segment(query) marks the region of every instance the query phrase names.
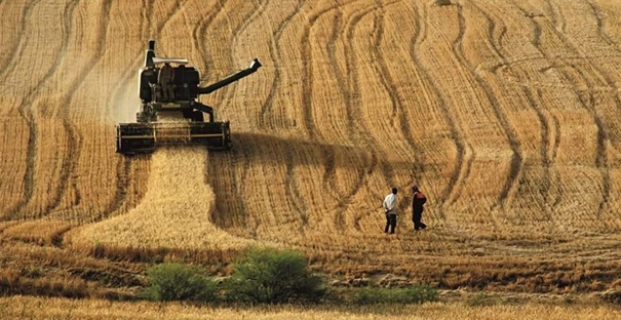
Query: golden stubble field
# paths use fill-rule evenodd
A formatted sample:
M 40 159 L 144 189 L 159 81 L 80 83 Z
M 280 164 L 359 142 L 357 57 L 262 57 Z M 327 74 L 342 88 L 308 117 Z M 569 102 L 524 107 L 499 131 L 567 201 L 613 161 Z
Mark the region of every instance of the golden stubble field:
M 621 70 L 620 3 L 612 0 L 462 0 L 440 7 L 432 1 L 378 0 L 230 0 L 222 1 L 0 0 L 0 230 L 5 281 L 25 277 L 38 284 L 37 273 L 92 285 L 91 269 L 103 274 L 140 273 L 145 252 L 184 252 L 197 262 L 227 259 L 248 245 L 265 245 L 300 249 L 307 254 L 315 270 L 348 278 L 392 273 L 447 289 L 463 287 L 532 292 L 581 292 L 621 288 L 621 217 L 619 213 L 621 152 Z M 231 121 L 235 147 L 230 153 L 209 153 L 201 148 L 164 148 L 149 156 L 124 157 L 114 153 L 114 123 L 133 120 L 139 104 L 135 80 L 148 41 L 153 38 L 159 56 L 187 57 L 209 84 L 243 68 L 256 56 L 265 66 L 255 74 L 201 99 L 215 108 L 217 119 Z M 409 209 L 410 187 L 417 183 L 429 198 L 424 217 L 430 230 L 414 234 Z M 385 236 L 381 201 L 393 185 L 400 188 L 398 235 Z M 115 285 L 128 285 L 121 275 Z
M 178 303 L 114 302 L 99 300 L 71 300 L 55 298 L 14 297 L 0 298 L 0 311 L 6 320 L 39 319 L 77 319 L 81 320 L 128 319 L 220 319 L 281 319 L 286 320 L 294 318 L 302 320 L 313 319 L 357 320 L 378 319 L 394 320 L 399 319 L 424 320 L 443 320 L 466 319 L 497 320 L 513 319 L 536 320 L 544 318 L 551 320 L 613 320 L 621 317 L 621 311 L 607 306 L 563 306 L 546 304 L 479 306 L 465 306 L 459 303 L 430 303 L 420 306 L 377 306 L 355 309 L 288 306 L 269 306 L 249 308 L 220 308 L 191 306 Z

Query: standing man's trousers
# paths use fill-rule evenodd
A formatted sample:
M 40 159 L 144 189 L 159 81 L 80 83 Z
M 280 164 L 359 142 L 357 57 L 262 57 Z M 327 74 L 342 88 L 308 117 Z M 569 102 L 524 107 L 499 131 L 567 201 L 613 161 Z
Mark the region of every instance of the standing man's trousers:
M 389 233 L 395 233 L 396 223 L 397 219 L 397 215 L 395 214 L 386 214 L 386 220 L 385 233 L 387 233 L 390 227 L 391 232 Z
M 424 229 L 428 226 L 421 221 L 422 220 L 422 216 L 423 210 L 415 210 L 414 209 L 413 214 L 414 230 Z

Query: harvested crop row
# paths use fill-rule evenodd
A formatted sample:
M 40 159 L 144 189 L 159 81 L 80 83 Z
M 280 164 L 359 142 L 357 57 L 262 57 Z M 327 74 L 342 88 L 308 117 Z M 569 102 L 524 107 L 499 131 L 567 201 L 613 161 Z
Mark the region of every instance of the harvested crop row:
M 108 220 L 79 228 L 72 231 L 70 237 L 73 244 L 93 245 L 97 243 L 107 246 L 124 247 L 205 249 L 210 248 L 237 248 L 250 242 L 230 236 L 210 222 L 216 200 L 213 190 L 205 183 L 207 175 L 206 170 L 208 155 L 204 147 L 161 147 L 152 156 L 148 190 L 140 204 L 128 213 Z

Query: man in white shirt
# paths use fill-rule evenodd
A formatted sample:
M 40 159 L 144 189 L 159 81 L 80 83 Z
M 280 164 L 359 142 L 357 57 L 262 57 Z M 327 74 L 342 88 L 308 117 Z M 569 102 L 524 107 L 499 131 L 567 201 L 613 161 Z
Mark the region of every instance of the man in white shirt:
M 391 232 L 389 233 L 393 234 L 395 233 L 397 214 L 396 210 L 397 208 L 397 192 L 398 192 L 397 188 L 392 188 L 392 192 L 386 196 L 383 203 L 383 207 L 385 210 L 386 220 L 385 233 L 388 233 L 390 227 Z

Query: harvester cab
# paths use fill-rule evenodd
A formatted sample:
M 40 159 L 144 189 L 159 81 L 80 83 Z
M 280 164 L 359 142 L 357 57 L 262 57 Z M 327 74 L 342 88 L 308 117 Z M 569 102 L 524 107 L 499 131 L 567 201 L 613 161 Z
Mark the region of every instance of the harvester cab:
M 188 65 L 187 59 L 171 58 L 160 58 L 155 56 L 155 40 L 150 40 L 148 49 L 146 53 L 144 67 L 140 69 L 139 82 L 139 96 L 141 100 L 140 110 L 136 115 L 136 123 L 120 123 L 116 125 L 116 152 L 124 154 L 152 153 L 158 145 L 169 144 L 198 144 L 207 146 L 211 150 L 229 150 L 232 146 L 230 135 L 230 125 L 228 121 L 222 122 L 215 121 L 213 108 L 198 101 L 199 95 L 208 94 L 243 78 L 257 71 L 261 66 L 259 59 L 254 59 L 248 68 L 205 87 L 200 87 L 200 76 L 197 69 Z M 208 121 L 203 120 L 205 112 L 208 116 Z

